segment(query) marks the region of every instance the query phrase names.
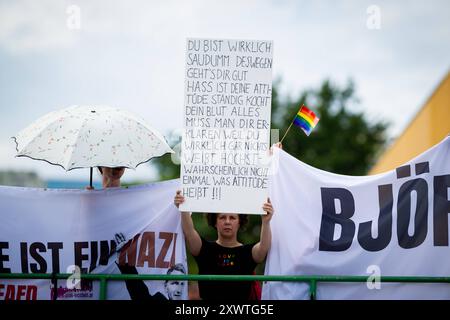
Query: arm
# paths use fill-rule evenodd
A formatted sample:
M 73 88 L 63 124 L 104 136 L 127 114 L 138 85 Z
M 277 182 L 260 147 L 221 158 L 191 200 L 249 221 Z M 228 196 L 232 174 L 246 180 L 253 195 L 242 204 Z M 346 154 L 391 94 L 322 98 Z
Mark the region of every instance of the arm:
M 152 297 L 149 292 L 148 288 L 145 284 L 143 280 L 125 280 L 125 283 L 130 296 L 131 300 L 144 300 L 148 299 Z M 127 243 L 127 241 L 123 233 L 119 233 L 115 235 L 116 249 L 116 262 L 115 262 L 122 274 L 138 274 L 137 269 L 133 266 L 129 266 L 128 264 L 122 265 L 119 264 L 119 259 L 120 253 L 122 249 Z
M 182 227 L 188 249 L 193 256 L 198 256 L 200 252 L 202 245 L 202 241 L 199 234 L 195 229 L 191 216 L 191 212 L 181 212 L 181 217 Z M 174 201 L 174 203 L 178 209 L 179 205 L 185 201 L 184 197 L 181 193 L 181 191 L 177 191 Z
M 271 203 L 269 197 L 268 200 L 263 206 L 263 210 L 267 212 L 267 214 L 262 216 L 262 221 L 260 238 L 260 242 L 254 245 L 252 249 L 252 255 L 253 259 L 256 263 L 260 263 L 264 261 L 269 250 L 271 245 L 271 232 L 270 221 L 273 215 L 274 210 Z
M 148 288 L 145 284 L 143 280 L 125 280 L 126 287 L 130 296 L 131 300 L 145 300 L 151 298 Z M 116 262 L 117 265 L 122 274 L 133 274 L 138 275 L 137 269 L 133 266 L 125 265 L 120 265 Z

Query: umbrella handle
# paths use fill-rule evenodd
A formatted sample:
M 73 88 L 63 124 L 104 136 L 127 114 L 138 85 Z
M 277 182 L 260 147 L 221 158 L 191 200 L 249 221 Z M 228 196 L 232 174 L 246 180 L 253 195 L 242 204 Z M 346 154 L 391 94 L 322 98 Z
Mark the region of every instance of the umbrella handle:
M 94 187 L 92 185 L 92 181 L 93 169 L 94 168 L 90 167 L 90 188 Z

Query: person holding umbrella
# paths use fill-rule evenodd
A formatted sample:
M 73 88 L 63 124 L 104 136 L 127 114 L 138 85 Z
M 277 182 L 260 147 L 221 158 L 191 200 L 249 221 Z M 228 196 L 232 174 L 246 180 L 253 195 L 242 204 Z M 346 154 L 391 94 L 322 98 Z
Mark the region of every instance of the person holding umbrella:
M 105 167 L 98 167 L 98 169 L 102 176 L 102 187 L 105 188 L 119 187 L 122 185 L 121 184 L 120 180 L 125 171 L 125 167 L 117 167 L 113 168 Z
M 120 180 L 124 173 L 126 168 L 124 167 L 112 167 L 114 168 L 106 167 L 98 167 L 99 172 L 102 176 L 102 187 L 105 188 L 110 188 L 121 187 L 121 182 Z M 87 190 L 92 190 L 95 188 L 91 185 L 86 187 Z
M 167 143 L 163 135 L 156 131 L 141 118 L 127 111 L 106 106 L 73 106 L 65 109 L 55 111 L 43 116 L 21 131 L 13 138 L 16 144 L 17 157 L 26 157 L 62 167 L 66 171 L 82 168 L 90 168 L 90 186 L 86 189 L 92 189 L 92 175 L 94 167 L 98 167 L 102 175 L 102 184 L 104 188 L 119 187 L 121 178 L 126 168 L 135 168 L 155 157 L 174 152 Z

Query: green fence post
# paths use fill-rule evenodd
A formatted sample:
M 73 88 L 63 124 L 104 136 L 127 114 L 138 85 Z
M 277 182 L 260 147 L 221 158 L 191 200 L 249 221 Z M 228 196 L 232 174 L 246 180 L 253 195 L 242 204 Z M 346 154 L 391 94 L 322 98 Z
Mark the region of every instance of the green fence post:
M 100 278 L 100 293 L 99 300 L 106 300 L 107 284 L 106 278 L 104 276 Z
M 311 279 L 313 280 L 310 280 L 310 300 L 316 300 L 316 293 L 317 287 L 317 283 L 315 279 Z

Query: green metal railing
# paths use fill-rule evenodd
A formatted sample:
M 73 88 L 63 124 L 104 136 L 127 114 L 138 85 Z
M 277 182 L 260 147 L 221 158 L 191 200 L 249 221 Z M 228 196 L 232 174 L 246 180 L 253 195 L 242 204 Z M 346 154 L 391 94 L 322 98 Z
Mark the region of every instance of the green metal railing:
M 106 300 L 107 288 L 107 281 L 144 280 L 177 280 L 200 281 L 204 280 L 215 281 L 271 281 L 294 282 L 300 282 L 309 283 L 309 290 L 311 299 L 316 299 L 317 284 L 320 282 L 367 282 L 371 276 L 341 276 L 309 275 L 288 276 L 278 275 L 162 275 L 148 274 L 144 275 L 116 274 L 79 274 L 79 279 L 100 280 L 100 289 L 99 300 Z M 380 276 L 380 282 L 403 283 L 450 283 L 450 277 L 404 276 Z M 59 279 L 66 279 L 75 275 L 73 274 L 10 274 L 0 273 L 0 279 L 47 279 L 55 281 Z

